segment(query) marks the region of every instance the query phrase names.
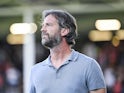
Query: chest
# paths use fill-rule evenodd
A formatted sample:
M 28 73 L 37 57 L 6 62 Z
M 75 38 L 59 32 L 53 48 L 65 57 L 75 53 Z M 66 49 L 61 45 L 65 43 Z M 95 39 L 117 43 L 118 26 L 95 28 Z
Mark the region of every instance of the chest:
M 38 74 L 37 75 L 35 79 L 35 84 L 36 88 L 40 88 L 38 90 L 40 89 L 40 91 L 50 91 L 50 92 L 47 93 L 52 93 L 51 91 L 57 91 L 57 93 L 60 93 L 60 91 L 64 91 L 64 93 L 74 93 L 69 91 L 71 90 L 75 91 L 79 90 L 77 91 L 81 90 L 80 91 L 86 86 L 85 80 L 86 82 L 85 77 L 85 70 L 83 74 L 82 69 L 83 71 L 82 67 L 74 65 L 76 66 L 73 66 L 73 64 L 71 65 L 67 65 L 63 66 L 58 69 L 56 69 L 52 67 L 47 67 L 46 70 L 42 71 Z

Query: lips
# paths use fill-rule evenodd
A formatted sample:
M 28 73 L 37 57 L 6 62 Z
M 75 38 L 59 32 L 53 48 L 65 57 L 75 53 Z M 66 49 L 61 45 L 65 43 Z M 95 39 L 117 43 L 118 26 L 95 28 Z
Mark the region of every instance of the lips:
M 46 39 L 44 38 L 48 37 L 48 34 L 46 33 L 42 33 L 42 39 Z
M 41 37 L 43 38 L 41 39 L 46 39 L 44 38 L 49 37 L 45 35 Z

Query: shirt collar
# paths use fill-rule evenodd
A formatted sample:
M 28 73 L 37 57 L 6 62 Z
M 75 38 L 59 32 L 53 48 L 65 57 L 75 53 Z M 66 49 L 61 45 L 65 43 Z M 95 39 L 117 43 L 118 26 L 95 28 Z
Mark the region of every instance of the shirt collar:
M 68 61 L 71 61 L 76 62 L 76 61 L 78 57 L 78 52 L 73 49 L 72 50 L 70 57 L 69 56 Z
M 46 60 L 45 59 L 46 63 L 45 61 L 46 65 L 52 66 L 52 64 L 50 58 L 50 54 Z
M 67 63 L 70 62 L 76 62 L 76 61 L 78 57 L 78 52 L 73 49 L 72 50 L 72 51 L 69 57 L 66 61 Z M 50 58 L 50 54 L 46 60 L 45 59 L 46 63 L 45 61 L 46 65 L 52 66 L 52 64 Z

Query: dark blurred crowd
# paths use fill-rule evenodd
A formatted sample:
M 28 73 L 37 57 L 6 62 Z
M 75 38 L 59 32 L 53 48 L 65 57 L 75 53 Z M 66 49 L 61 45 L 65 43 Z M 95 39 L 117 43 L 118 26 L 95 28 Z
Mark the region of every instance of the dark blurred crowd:
M 21 91 L 21 73 L 18 69 L 11 61 L 7 59 L 5 51 L 0 49 L 0 93 L 21 93 L 20 89 Z

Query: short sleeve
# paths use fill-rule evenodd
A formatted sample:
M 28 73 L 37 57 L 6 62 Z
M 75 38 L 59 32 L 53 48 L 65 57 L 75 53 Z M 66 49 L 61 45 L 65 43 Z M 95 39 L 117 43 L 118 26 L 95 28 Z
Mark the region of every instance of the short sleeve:
M 93 59 L 91 63 L 90 61 L 90 65 L 89 65 L 87 70 L 87 74 L 86 78 L 87 76 L 87 80 L 86 83 L 87 81 L 87 86 L 89 90 L 93 90 L 102 88 L 106 88 L 105 82 L 104 78 L 103 73 L 98 63 L 94 60 Z

